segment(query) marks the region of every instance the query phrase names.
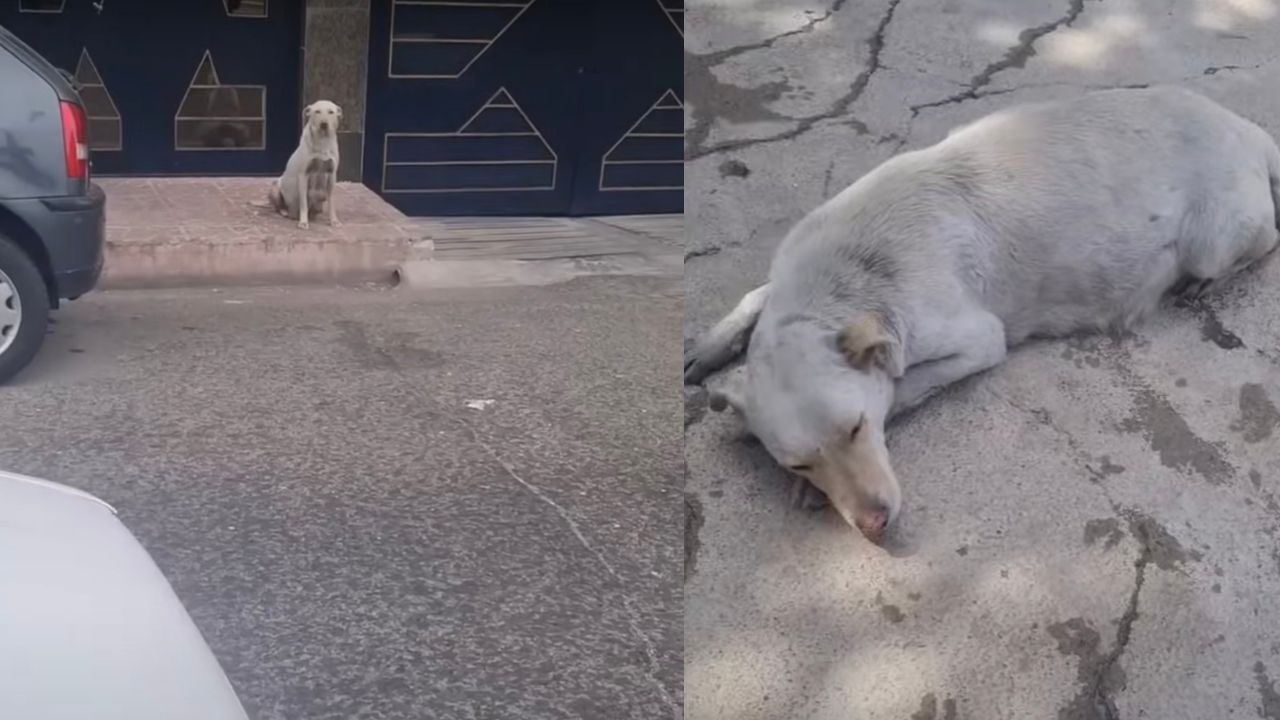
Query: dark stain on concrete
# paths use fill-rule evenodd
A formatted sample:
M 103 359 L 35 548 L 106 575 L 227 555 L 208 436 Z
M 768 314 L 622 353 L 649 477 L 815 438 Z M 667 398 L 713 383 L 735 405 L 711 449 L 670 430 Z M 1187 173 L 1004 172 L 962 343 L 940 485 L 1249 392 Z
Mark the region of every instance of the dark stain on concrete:
M 1100 635 L 1087 621 L 1077 616 L 1064 622 L 1049 625 L 1046 629 L 1050 636 L 1056 641 L 1058 652 L 1066 656 L 1075 656 L 1083 660 L 1091 659 L 1097 656 L 1100 642 Z
M 1203 556 L 1199 551 L 1184 549 L 1179 540 L 1170 533 L 1161 523 L 1147 515 L 1135 510 L 1126 510 L 1122 513 L 1127 522 L 1131 535 L 1141 543 L 1148 561 L 1163 570 L 1170 571 L 1179 568 L 1188 561 L 1199 561 Z
M 1261 486 L 1262 476 L 1260 472 L 1256 469 L 1250 469 L 1248 476 L 1255 490 L 1260 490 Z
M 444 366 L 446 362 L 442 354 L 434 350 L 422 347 L 425 342 L 423 337 L 419 333 L 399 332 L 390 335 L 386 338 L 384 351 L 390 355 L 398 364 L 416 368 L 431 368 Z
M 1126 469 L 1124 466 L 1113 463 L 1108 455 L 1104 455 L 1099 458 L 1101 464 L 1100 467 L 1101 472 L 1106 475 L 1117 475 L 1123 473 Z
M 1241 386 L 1238 401 L 1241 420 L 1232 428 L 1242 432 L 1245 441 L 1249 443 L 1257 443 L 1270 438 L 1275 430 L 1280 424 L 1280 412 L 1268 396 L 1262 384 L 1251 383 Z
M 1258 687 L 1262 705 L 1258 708 L 1260 717 L 1266 720 L 1280 720 L 1280 692 L 1278 692 L 1274 682 L 1269 678 L 1266 667 L 1262 661 L 1257 661 L 1253 668 Z
M 706 246 L 708 247 L 697 248 L 687 251 L 683 258 L 686 263 L 692 259 L 717 255 L 722 251 L 722 248 L 715 246 Z
M 1098 458 L 1100 464 L 1098 470 L 1086 464 L 1085 469 L 1089 472 L 1091 481 L 1095 483 L 1101 483 L 1108 476 L 1117 475 L 1123 473 L 1126 469 L 1124 466 L 1113 463 L 1108 455 L 1104 455 Z
M 1221 583 L 1214 583 L 1211 587 L 1211 591 L 1216 594 L 1221 594 Z
M 337 321 L 334 326 L 339 330 L 338 343 L 354 355 L 357 361 L 363 368 L 370 369 L 395 370 L 398 366 L 394 358 L 370 339 L 364 325 L 353 321 Z
M 702 504 L 695 494 L 687 492 L 684 495 L 685 523 L 685 533 L 684 544 L 685 552 L 684 577 L 686 581 L 695 573 L 698 555 L 700 548 L 700 531 L 705 521 Z
M 921 697 L 921 706 L 919 710 L 911 715 L 911 720 L 937 720 L 937 716 L 938 706 L 936 696 L 932 693 L 928 693 Z
M 1145 583 L 1147 567 L 1153 563 L 1165 570 L 1173 569 L 1189 558 L 1199 560 L 1198 552 L 1184 552 L 1180 543 L 1157 522 L 1142 513 L 1117 507 L 1116 511 L 1128 520 L 1131 533 L 1140 546 L 1140 552 L 1134 563 L 1135 579 L 1125 611 L 1118 621 L 1114 644 L 1106 654 L 1100 653 L 1100 634 L 1081 618 L 1074 618 L 1047 628 L 1048 633 L 1057 641 L 1060 654 L 1078 656 L 1077 676 L 1081 685 L 1080 692 L 1058 712 L 1058 720 L 1116 720 L 1119 716 L 1113 698 L 1116 692 L 1125 688 L 1128 681 L 1119 660 L 1131 641 L 1133 626 L 1139 616 L 1140 595 Z
M 882 593 L 877 592 L 876 602 L 880 609 L 881 614 L 890 622 L 894 624 L 902 623 L 906 616 L 896 605 L 885 603 Z
M 1081 685 L 1081 689 L 1073 699 L 1058 711 L 1058 720 L 1098 720 L 1111 717 L 1108 697 L 1114 690 L 1123 688 L 1128 681 L 1123 670 L 1115 659 L 1101 652 L 1101 636 L 1085 619 L 1077 617 L 1048 626 L 1046 630 L 1057 643 L 1058 652 L 1065 656 L 1075 656 L 1077 660 L 1077 680 Z
M 938 715 L 939 706 L 934 693 L 928 693 L 921 697 L 921 705 L 919 710 L 911 715 L 911 720 L 958 720 L 958 710 L 956 700 L 949 698 L 945 699 L 942 704 L 942 716 Z
M 921 593 L 915 592 L 910 592 L 907 596 L 910 600 L 915 601 L 919 601 L 922 597 Z
M 782 96 L 790 87 L 784 83 L 759 86 L 746 90 L 721 83 L 714 77 L 711 68 L 742 52 L 769 46 L 783 38 L 812 31 L 815 26 L 830 19 L 846 4 L 847 0 L 836 0 L 827 12 L 813 17 L 804 26 L 763 41 L 704 55 L 685 54 L 685 95 L 702 101 L 694 106 L 692 127 L 686 132 L 686 160 L 695 160 L 712 153 L 741 149 L 761 144 L 789 140 L 808 132 L 820 122 L 846 116 L 850 108 L 862 95 L 876 72 L 881 69 L 880 56 L 885 44 L 885 36 L 900 0 L 890 0 L 872 36 L 867 39 L 869 56 L 864 68 L 853 81 L 845 94 L 835 100 L 829 108 L 819 114 L 785 119 L 796 122 L 790 129 L 766 137 L 725 141 L 714 146 L 706 146 L 712 122 L 725 117 L 726 104 L 731 115 L 741 113 L 745 108 L 747 117 L 739 117 L 737 122 L 780 117 L 762 105 Z
M 1186 378 L 1179 378 L 1175 380 L 1175 386 L 1181 388 L 1186 387 L 1188 383 Z
M 750 175 L 751 171 L 745 163 L 736 159 L 728 159 L 720 164 L 719 171 L 722 178 L 729 177 L 733 177 L 744 178 Z
M 1140 386 L 1134 389 L 1134 412 L 1119 425 L 1123 432 L 1143 435 L 1151 446 L 1159 455 L 1162 464 L 1170 468 L 1194 472 L 1213 485 L 1221 485 L 1231 478 L 1233 469 L 1220 445 L 1205 440 L 1194 434 L 1185 420 L 1170 403 L 1167 398 L 1148 387 Z
M 969 549 L 967 545 L 963 545 L 965 546 L 961 546 L 955 550 L 956 554 L 962 557 L 967 556 Z
M 708 392 L 703 386 L 684 386 L 684 425 L 686 429 L 704 418 L 708 408 Z
M 1116 546 L 1124 536 L 1117 518 L 1107 518 L 1095 519 L 1087 521 L 1084 528 L 1084 542 L 1087 546 L 1091 546 L 1099 540 L 1105 538 L 1104 549 L 1109 550 Z
M 1203 341 L 1213 343 L 1222 349 L 1232 350 L 1244 347 L 1245 343 L 1239 337 L 1224 326 L 1213 307 L 1203 300 L 1189 301 L 1187 305 L 1195 311 L 1201 318 L 1201 336 Z
M 696 98 L 697 102 L 688 106 L 692 123 L 686 135 L 686 154 L 695 158 L 705 147 L 715 122 L 737 124 L 775 120 L 791 120 L 765 106 L 781 99 L 792 87 L 786 79 L 767 82 L 751 87 L 742 87 L 720 81 L 712 69 L 738 53 L 737 48 L 705 55 L 685 53 L 684 74 L 685 98 Z
M 1099 368 L 1102 363 L 1102 359 L 1100 355 L 1095 352 L 1096 348 L 1091 348 L 1087 349 L 1080 346 L 1078 342 L 1068 341 L 1061 354 L 1062 359 L 1070 361 L 1078 369 L 1082 369 L 1087 366 L 1091 368 Z

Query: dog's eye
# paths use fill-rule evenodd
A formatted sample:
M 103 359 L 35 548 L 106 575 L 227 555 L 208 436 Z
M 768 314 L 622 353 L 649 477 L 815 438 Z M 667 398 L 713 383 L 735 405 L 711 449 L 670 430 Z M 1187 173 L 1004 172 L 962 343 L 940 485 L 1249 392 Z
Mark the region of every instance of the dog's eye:
M 849 434 L 850 439 L 853 439 L 857 437 L 864 424 L 864 420 L 860 419 L 858 423 L 853 427 Z
M 797 473 L 806 473 L 812 471 L 812 465 L 794 465 L 789 467 L 790 470 Z

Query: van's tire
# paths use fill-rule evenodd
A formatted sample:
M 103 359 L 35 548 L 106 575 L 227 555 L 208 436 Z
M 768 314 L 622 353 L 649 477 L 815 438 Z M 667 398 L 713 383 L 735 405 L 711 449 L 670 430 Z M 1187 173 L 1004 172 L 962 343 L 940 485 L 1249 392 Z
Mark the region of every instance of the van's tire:
M 49 292 L 35 263 L 22 249 L 4 236 L 0 236 L 0 383 L 6 382 L 30 363 L 42 345 L 47 331 L 50 306 Z

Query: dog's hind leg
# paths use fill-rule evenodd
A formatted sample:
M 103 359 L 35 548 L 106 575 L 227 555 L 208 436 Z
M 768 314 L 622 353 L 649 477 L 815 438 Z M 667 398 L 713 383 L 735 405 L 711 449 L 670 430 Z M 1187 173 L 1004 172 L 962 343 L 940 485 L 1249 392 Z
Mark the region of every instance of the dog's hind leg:
M 994 315 L 984 310 L 975 309 L 938 325 L 930 341 L 930 357 L 908 367 L 903 377 L 897 381 L 890 416 L 906 411 L 918 405 L 943 388 L 964 378 L 991 368 L 1005 361 L 1007 346 L 1003 323 Z
M 288 213 L 287 203 L 280 188 L 280 180 L 275 178 L 272 182 L 268 192 L 268 206 L 276 211 L 282 216 L 287 217 Z
M 769 287 L 767 283 L 746 294 L 734 309 L 711 328 L 685 353 L 684 384 L 698 384 L 709 375 L 725 365 L 744 350 L 751 332 L 768 297 Z
M 1257 228 L 1241 253 L 1232 258 L 1218 258 L 1216 273 L 1206 277 L 1190 274 L 1180 279 L 1173 289 L 1172 294 L 1184 300 L 1197 300 L 1211 293 L 1225 281 L 1261 260 L 1275 250 L 1280 240 L 1280 231 L 1268 224 Z M 1203 271 L 1211 268 L 1199 268 Z

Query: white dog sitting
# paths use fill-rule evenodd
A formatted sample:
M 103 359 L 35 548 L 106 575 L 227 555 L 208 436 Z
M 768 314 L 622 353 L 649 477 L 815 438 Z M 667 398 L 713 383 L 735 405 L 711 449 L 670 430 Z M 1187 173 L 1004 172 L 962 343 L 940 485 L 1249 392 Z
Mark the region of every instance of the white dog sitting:
M 309 217 L 324 211 L 330 226 L 340 225 L 334 206 L 333 194 L 339 162 L 339 150 L 336 135 L 342 115 L 341 107 L 330 101 L 320 100 L 304 108 L 304 125 L 298 146 L 290 157 L 282 176 L 273 182 L 269 194 L 270 203 L 281 215 L 298 220 L 298 228 L 309 228 Z

